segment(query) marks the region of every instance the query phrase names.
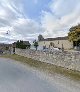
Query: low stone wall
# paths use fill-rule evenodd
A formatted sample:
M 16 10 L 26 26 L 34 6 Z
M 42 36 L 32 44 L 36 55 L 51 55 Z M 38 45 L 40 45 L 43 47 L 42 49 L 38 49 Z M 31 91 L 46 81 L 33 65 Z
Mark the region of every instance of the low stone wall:
M 33 60 L 38 60 L 39 61 L 53 64 L 59 66 L 70 69 L 80 71 L 80 52 L 61 52 L 57 51 L 51 52 L 45 52 L 41 51 L 29 50 L 31 49 L 28 50 L 16 49 L 16 54 L 30 58 L 35 59 Z

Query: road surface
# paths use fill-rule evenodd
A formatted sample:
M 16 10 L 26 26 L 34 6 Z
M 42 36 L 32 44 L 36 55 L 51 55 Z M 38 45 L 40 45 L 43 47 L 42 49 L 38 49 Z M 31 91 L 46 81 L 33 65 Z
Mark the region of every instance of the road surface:
M 54 80 L 53 83 L 51 83 L 46 79 L 48 78 L 40 77 L 41 76 L 40 73 L 35 73 L 29 69 L 24 65 L 20 64 L 20 63 L 10 59 L 0 58 L 0 92 L 79 92 L 80 89 L 77 87 L 78 89 L 77 91 L 76 87 L 73 86 L 74 89 L 72 91 L 72 87 L 71 90 L 69 87 L 69 90 L 66 86 L 66 88 L 63 86 L 60 85 L 63 83 L 60 84 L 57 82 L 59 80 L 53 79 L 57 81 L 56 82 Z M 43 73 L 42 75 L 44 76 Z

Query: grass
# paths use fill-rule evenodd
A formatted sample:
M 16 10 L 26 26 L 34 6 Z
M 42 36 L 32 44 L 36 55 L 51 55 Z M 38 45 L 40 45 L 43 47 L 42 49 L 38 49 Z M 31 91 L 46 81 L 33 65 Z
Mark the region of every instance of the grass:
M 0 57 L 10 58 L 25 64 L 27 64 L 32 67 L 34 67 L 43 71 L 47 71 L 47 72 L 52 74 L 55 73 L 61 74 L 70 78 L 73 79 L 80 81 L 80 72 L 78 71 L 66 69 L 62 67 L 54 65 L 48 63 L 42 62 L 35 60 L 33 60 L 33 59 L 22 56 L 14 54 L 15 55 L 4 55 Z

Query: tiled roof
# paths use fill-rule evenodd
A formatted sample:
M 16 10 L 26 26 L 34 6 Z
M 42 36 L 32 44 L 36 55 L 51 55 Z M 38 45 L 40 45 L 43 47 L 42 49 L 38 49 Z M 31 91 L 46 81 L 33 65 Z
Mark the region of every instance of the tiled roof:
M 66 37 L 62 37 L 52 38 L 47 38 L 41 41 L 49 41 L 60 40 L 67 40 L 68 38 L 68 36 L 64 36 Z
M 22 42 L 26 45 L 30 45 L 29 41 L 24 41 Z

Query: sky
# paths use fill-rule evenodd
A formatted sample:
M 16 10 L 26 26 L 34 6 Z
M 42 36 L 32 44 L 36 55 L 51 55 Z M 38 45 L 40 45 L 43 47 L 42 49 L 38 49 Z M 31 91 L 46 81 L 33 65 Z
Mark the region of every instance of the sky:
M 58 37 L 67 36 L 68 32 L 69 32 L 69 28 L 76 25 L 80 23 L 80 0 L 47 0 L 0 0 L 0 43 L 11 43 L 18 40 L 25 40 L 25 41 L 29 40 L 31 42 L 37 38 L 39 34 L 42 34 L 44 38 L 48 38 L 53 37 L 51 38 Z M 6 34 L 7 32 L 8 30 L 8 34 Z

